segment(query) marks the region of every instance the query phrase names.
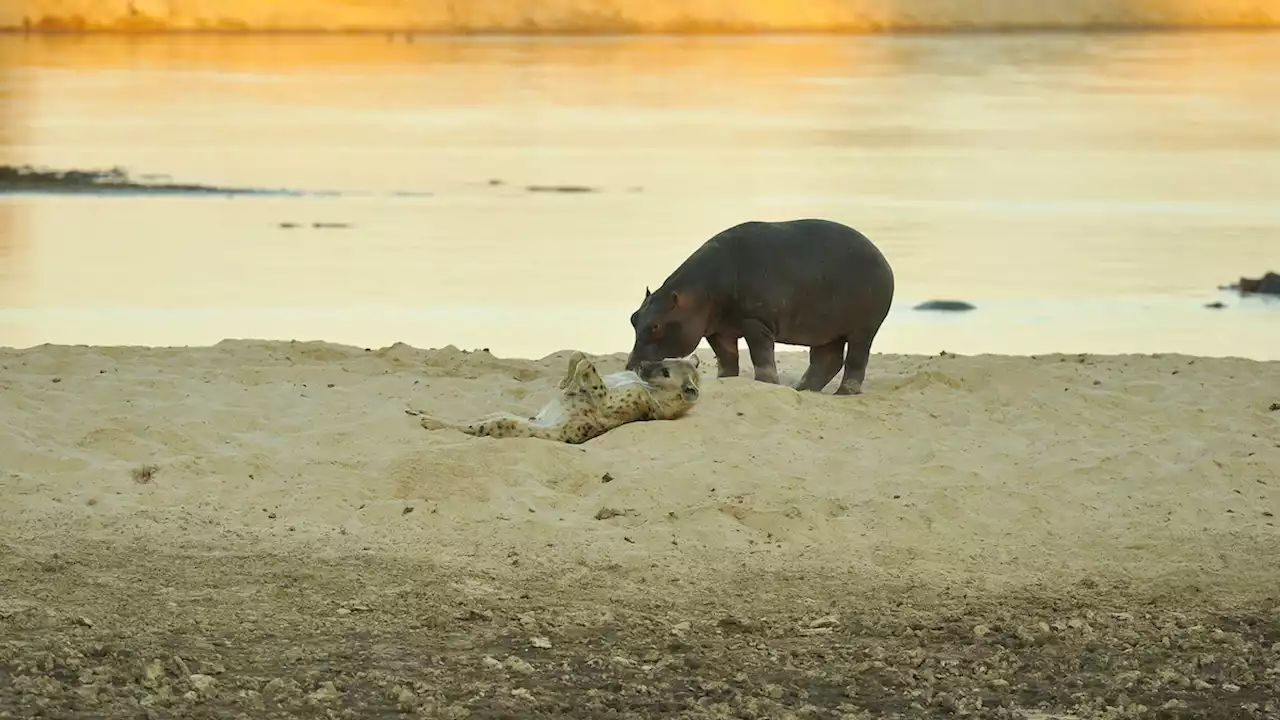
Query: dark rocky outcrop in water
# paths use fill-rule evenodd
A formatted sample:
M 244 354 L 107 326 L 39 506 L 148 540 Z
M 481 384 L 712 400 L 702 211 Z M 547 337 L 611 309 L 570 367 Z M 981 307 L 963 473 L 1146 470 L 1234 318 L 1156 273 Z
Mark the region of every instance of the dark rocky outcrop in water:
M 192 184 L 178 184 L 163 182 L 144 182 L 134 179 L 123 168 L 114 168 L 107 170 L 71 170 L 61 171 L 35 168 L 30 166 L 0 166 L 0 193 L 194 193 L 217 194 L 259 194 L 270 191 L 218 187 Z
M 958 300 L 930 300 L 915 306 L 914 310 L 928 311 L 962 312 L 976 309 L 976 306 L 967 302 Z
M 1255 279 L 1241 277 L 1238 283 L 1220 287 L 1221 290 L 1234 290 L 1243 295 L 1248 294 L 1255 294 L 1280 295 L 1280 274 L 1268 271 L 1261 278 Z
M 106 170 L 54 170 L 29 166 L 16 166 L 0 165 L 0 194 L 167 194 L 300 196 L 305 195 L 337 195 L 331 191 L 309 192 L 282 189 L 238 188 L 167 182 L 167 176 L 145 175 L 135 178 L 122 168 L 117 167 Z
M 313 222 L 308 225 L 315 229 L 348 229 L 352 227 L 349 223 L 323 222 Z M 296 229 L 306 227 L 307 223 L 281 222 L 277 226 L 282 229 Z
M 1252 295 L 1256 293 L 1260 295 L 1280 295 L 1280 274 L 1268 272 L 1258 279 L 1246 278 L 1240 278 L 1240 282 L 1232 284 L 1220 289 L 1240 291 L 1240 295 Z
M 528 185 L 525 189 L 530 192 L 572 193 L 589 193 L 598 192 L 598 189 L 586 186 L 574 185 Z

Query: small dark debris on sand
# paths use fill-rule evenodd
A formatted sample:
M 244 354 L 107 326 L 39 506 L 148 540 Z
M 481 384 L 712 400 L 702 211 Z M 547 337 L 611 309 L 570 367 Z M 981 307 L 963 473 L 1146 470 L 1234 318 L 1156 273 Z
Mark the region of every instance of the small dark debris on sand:
M 1226 307 L 1225 303 L 1219 301 L 1215 301 L 1206 304 L 1205 307 L 1211 309 L 1222 309 Z
M 599 192 L 598 188 L 593 188 L 588 186 L 570 185 L 528 185 L 525 189 L 530 192 L 570 193 L 588 193 Z
M 1238 283 L 1218 287 L 1221 290 L 1237 290 L 1241 295 L 1254 294 L 1280 295 L 1280 274 L 1270 271 L 1264 274 L 1261 278 L 1253 279 L 1241 277 Z
M 149 484 L 154 478 L 160 467 L 153 464 L 144 464 L 131 470 L 131 476 L 134 481 L 139 484 Z
M 929 300 L 915 306 L 914 310 L 925 311 L 933 311 L 962 312 L 976 309 L 976 306 L 968 302 L 957 300 Z

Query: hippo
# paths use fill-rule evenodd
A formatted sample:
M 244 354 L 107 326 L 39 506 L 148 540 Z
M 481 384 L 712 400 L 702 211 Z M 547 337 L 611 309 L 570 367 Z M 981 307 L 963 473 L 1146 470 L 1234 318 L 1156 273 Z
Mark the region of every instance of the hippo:
M 779 383 L 774 352 L 775 343 L 810 346 L 810 364 L 795 389 L 820 391 L 845 367 L 836 395 L 861 394 L 873 341 L 889 311 L 895 289 L 892 268 L 877 247 L 858 230 L 830 220 L 809 218 L 775 222 L 749 221 L 728 228 L 705 241 L 653 292 L 646 288 L 644 300 L 630 318 L 636 337 L 625 367 L 635 369 L 642 362 L 689 355 L 705 337 L 718 360 L 718 378 L 739 375 L 739 337 L 746 340 L 757 381 Z
M 1273 272 L 1267 272 L 1259 279 L 1241 278 L 1237 288 L 1241 294 L 1267 294 L 1280 295 L 1280 274 Z

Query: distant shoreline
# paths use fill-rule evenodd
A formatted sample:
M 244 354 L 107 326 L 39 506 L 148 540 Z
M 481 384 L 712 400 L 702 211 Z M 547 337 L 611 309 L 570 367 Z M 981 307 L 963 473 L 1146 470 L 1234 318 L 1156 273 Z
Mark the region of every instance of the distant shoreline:
M 495 35 L 536 36 L 606 35 L 907 34 L 959 34 L 982 33 L 1248 30 L 1280 29 L 1280 8 L 1268 0 L 1217 0 L 1210 4 L 1187 3 L 1182 0 L 1100 3 L 1093 0 L 1061 0 L 1055 3 L 1030 3 L 1019 0 L 900 0 L 892 4 L 865 0 L 811 0 L 805 3 L 761 3 L 755 0 L 708 0 L 695 4 L 664 0 L 539 0 L 475 0 L 465 3 L 366 0 L 358 4 L 336 0 L 302 0 L 285 5 L 237 0 L 168 0 L 161 9 L 124 0 L 29 0 L 0 10 L 0 30 L 19 33 L 240 34 L 394 34 L 458 36 Z
M 917 37 L 1031 35 L 1054 35 L 1255 33 L 1264 34 L 1280 32 L 1280 22 L 1269 25 L 1243 24 L 1222 24 L 1195 26 L 1178 24 L 1070 26 L 1039 25 L 952 27 L 917 26 L 816 29 L 779 27 L 775 28 L 732 27 L 641 30 L 618 28 L 585 28 L 517 29 L 500 27 L 468 30 L 437 30 L 408 27 L 327 28 L 149 28 L 139 29 L 124 27 L 60 28 L 8 26 L 0 27 L 0 37 L 128 37 L 145 38 L 186 37 L 296 37 L 300 38 L 397 36 L 428 40 L 514 38 L 671 38 L 863 37 L 890 36 Z

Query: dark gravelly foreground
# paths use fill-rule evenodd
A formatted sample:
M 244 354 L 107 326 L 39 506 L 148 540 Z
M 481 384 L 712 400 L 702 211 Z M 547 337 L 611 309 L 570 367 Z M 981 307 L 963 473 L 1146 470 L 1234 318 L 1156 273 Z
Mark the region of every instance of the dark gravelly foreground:
M 0 718 L 344 718 L 399 717 L 448 718 L 818 718 L 917 717 L 1280 718 L 1280 602 L 1266 597 L 1235 601 L 1211 600 L 1197 587 L 1136 597 L 1132 591 L 1091 582 L 1057 593 L 927 595 L 900 589 L 868 592 L 851 579 L 746 578 L 726 586 L 694 588 L 629 578 L 589 585 L 444 572 L 375 556 L 319 562 L 281 556 L 170 555 L 103 549 L 32 558 L 11 547 L 1 564 L 8 602 L 0 605 Z

